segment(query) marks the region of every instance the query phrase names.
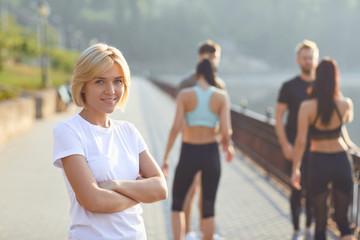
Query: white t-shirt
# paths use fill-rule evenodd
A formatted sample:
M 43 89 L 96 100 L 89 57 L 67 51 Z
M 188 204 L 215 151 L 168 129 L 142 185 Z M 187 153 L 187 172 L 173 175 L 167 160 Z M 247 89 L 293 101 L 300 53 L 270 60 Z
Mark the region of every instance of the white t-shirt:
M 146 239 L 146 234 L 142 216 L 141 218 L 142 209 L 139 204 L 123 211 L 109 214 L 91 213 L 81 206 L 76 199 L 75 194 L 65 175 L 62 165 L 61 158 L 72 155 L 79 154 L 84 156 L 97 182 L 101 182 L 109 180 L 134 180 L 138 177 L 139 171 L 139 154 L 147 149 L 146 143 L 134 125 L 128 122 L 110 119 L 110 128 L 105 128 L 89 123 L 78 114 L 70 119 L 62 122 L 53 128 L 54 138 L 54 165 L 62 169 L 71 204 L 70 212 L 72 219 L 71 225 L 69 227 L 69 239 L 90 240 L 104 239 L 108 240 L 113 239 L 120 240 L 142 240 Z

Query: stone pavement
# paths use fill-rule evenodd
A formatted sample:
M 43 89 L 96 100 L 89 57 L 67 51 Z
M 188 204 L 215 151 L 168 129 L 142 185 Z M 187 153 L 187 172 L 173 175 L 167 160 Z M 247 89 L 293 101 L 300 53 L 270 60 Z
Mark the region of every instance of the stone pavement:
M 67 227 L 70 222 L 69 211 L 69 203 L 61 171 L 52 165 L 52 129 L 58 122 L 69 118 L 80 109 L 72 108 L 65 113 L 61 113 L 50 119 L 37 121 L 32 129 L 20 136 L 10 140 L 0 148 L 0 239 L 20 240 L 67 239 Z M 288 197 L 285 190 L 265 174 L 239 152 L 234 160 L 230 163 L 222 162 L 222 174 L 216 204 L 216 231 L 227 240 L 235 240 L 239 239 L 274 240 L 291 239 L 292 228 L 290 218 Z M 152 153 L 160 166 L 168 135 L 174 115 L 175 105 L 173 100 L 150 83 L 140 78 L 134 77 L 130 93 L 130 100 L 124 113 L 119 112 L 113 113 L 113 118 L 129 120 L 135 124 L 144 137 Z M 163 240 L 172 239 L 170 215 L 171 191 L 173 173 L 178 159 L 181 140 L 179 136 L 170 156 L 171 162 L 168 181 L 169 193 L 169 198 L 164 201 L 152 204 L 143 204 L 144 213 L 143 215 L 149 240 Z M 192 226 L 197 231 L 198 214 L 195 210 Z M 305 219 L 301 219 L 302 226 Z

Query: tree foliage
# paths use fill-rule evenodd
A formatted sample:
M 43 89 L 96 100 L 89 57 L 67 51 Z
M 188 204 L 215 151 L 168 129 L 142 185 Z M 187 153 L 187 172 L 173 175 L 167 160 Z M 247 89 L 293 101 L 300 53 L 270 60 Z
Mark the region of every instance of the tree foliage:
M 8 59 L 12 59 L 17 62 L 36 56 L 38 53 L 36 34 L 32 31 L 28 29 L 23 27 L 15 22 L 14 18 L 10 15 L 7 16 L 7 24 L 6 28 L 1 28 L 0 31 L 0 71 L 3 65 Z
M 318 43 L 321 56 L 332 56 L 341 63 L 342 68 L 357 69 L 357 54 L 360 50 L 359 40 L 360 6 L 359 0 L 348 0 L 344 1 L 334 0 L 300 0 L 296 1 L 282 0 L 246 0 L 242 1 L 234 0 L 170 0 L 108 0 L 104 1 L 92 0 L 61 0 L 47 0 L 51 8 L 50 23 L 56 16 L 58 20 L 56 24 L 63 29 L 66 39 L 73 39 L 76 31 L 80 31 L 83 43 L 82 48 L 86 47 L 92 38 L 112 44 L 120 48 L 130 62 L 145 62 L 171 69 L 171 65 L 181 65 L 187 68 L 196 62 L 196 51 L 198 43 L 206 39 L 211 39 L 220 43 L 224 50 L 231 49 L 227 53 L 225 50 L 223 56 L 237 54 L 254 57 L 265 61 L 275 69 L 285 69 L 293 66 L 294 52 L 295 45 L 304 39 L 311 39 Z M 14 1 L 13 5 L 19 8 L 29 8 L 29 1 L 25 0 Z
M 21 25 L 17 23 L 12 15 L 8 14 L 6 17 L 6 25 L 0 23 L 3 26 L 0 30 L 0 72 L 6 61 L 11 61 L 19 63 L 39 63 L 39 58 L 41 53 L 39 37 L 37 32 L 33 29 Z M 50 63 L 52 68 L 68 72 L 72 72 L 73 66 L 76 60 L 79 55 L 79 51 L 75 50 L 70 50 L 58 47 L 58 36 L 56 31 L 48 25 L 47 29 L 48 39 L 47 37 L 48 45 L 47 53 L 51 59 Z

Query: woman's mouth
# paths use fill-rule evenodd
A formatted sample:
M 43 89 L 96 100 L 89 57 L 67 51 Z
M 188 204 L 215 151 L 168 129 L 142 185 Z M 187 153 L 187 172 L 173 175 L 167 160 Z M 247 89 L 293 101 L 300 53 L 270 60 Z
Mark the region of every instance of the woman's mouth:
M 101 99 L 104 103 L 109 104 L 113 104 L 115 102 L 116 98 L 103 98 Z

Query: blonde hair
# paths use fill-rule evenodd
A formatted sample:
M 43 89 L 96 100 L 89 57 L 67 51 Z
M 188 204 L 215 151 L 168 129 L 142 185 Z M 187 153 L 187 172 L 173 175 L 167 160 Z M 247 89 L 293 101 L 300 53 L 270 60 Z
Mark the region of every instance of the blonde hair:
M 319 57 L 319 50 L 316 43 L 312 41 L 305 39 L 303 41 L 296 45 L 295 50 L 298 56 L 300 52 L 303 49 L 312 49 L 313 51 L 314 56 L 317 58 Z
M 210 53 L 221 52 L 221 49 L 219 45 L 210 40 L 207 40 L 199 44 L 198 50 L 198 54 L 201 55 L 206 53 Z
M 115 64 L 118 64 L 122 69 L 124 73 L 124 92 L 122 98 L 117 106 L 122 110 L 125 106 L 127 102 L 129 93 L 130 83 L 131 83 L 129 67 L 124 57 L 120 51 L 116 48 L 103 43 L 98 43 L 91 46 L 84 51 L 80 56 L 75 66 L 72 78 L 71 86 L 71 90 L 74 103 L 80 107 L 85 107 L 85 99 L 82 90 L 85 84 L 90 81 L 107 71 Z

